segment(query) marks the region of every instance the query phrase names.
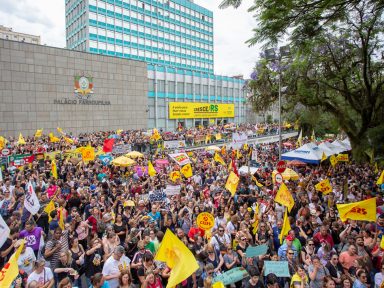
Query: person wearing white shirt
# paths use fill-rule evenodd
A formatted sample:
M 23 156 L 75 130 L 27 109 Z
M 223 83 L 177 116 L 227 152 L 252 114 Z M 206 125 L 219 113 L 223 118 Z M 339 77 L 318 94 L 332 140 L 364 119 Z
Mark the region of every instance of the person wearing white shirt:
M 230 247 L 231 242 L 231 238 L 227 233 L 226 235 L 225 230 L 223 226 L 219 226 L 218 230 L 218 233 L 212 236 L 210 242 L 212 244 L 216 251 L 225 251 L 224 248 Z
M 24 270 L 29 276 L 33 271 L 33 264 L 36 260 L 36 257 L 32 248 L 25 245 L 24 245 L 20 255 L 18 259 L 18 266 L 20 270 Z
M 104 276 L 110 287 L 111 288 L 117 288 L 119 285 L 119 279 L 120 273 L 122 269 L 127 269 L 129 270 L 130 259 L 124 255 L 125 251 L 123 247 L 119 245 L 114 250 L 113 254 L 105 261 L 102 273 Z
M 28 285 L 32 282 L 36 281 L 39 285 L 38 287 L 52 288 L 54 285 L 54 279 L 53 274 L 50 268 L 46 267 L 45 266 L 45 261 L 44 259 L 40 259 L 35 262 L 35 269 L 29 276 L 27 280 L 27 285 Z
M 382 264 L 381 267 L 381 272 L 376 273 L 374 277 L 375 287 L 376 288 L 381 288 L 384 283 L 384 264 Z

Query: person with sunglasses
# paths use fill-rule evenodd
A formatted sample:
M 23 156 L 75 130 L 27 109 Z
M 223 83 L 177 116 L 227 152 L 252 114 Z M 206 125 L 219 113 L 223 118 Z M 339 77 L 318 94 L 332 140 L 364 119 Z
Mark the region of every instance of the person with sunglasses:
M 337 253 L 331 252 L 330 256 L 330 260 L 328 262 L 325 267 L 329 270 L 330 274 L 330 275 L 337 285 L 341 284 L 341 276 L 343 273 L 343 269 L 341 265 L 338 260 L 338 256 Z
M 356 275 L 356 279 L 353 284 L 352 288 L 368 288 L 369 286 L 367 284 L 368 275 L 366 271 L 362 269 L 361 269 L 357 271 Z
M 306 242 L 307 244 L 305 245 L 301 251 L 301 260 L 306 270 L 311 263 L 311 257 L 316 254 L 315 251 L 315 244 L 312 238 L 308 238 Z

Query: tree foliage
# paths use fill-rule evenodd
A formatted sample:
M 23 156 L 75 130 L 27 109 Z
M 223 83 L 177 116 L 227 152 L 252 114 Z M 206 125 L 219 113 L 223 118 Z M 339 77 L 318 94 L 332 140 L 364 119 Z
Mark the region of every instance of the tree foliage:
M 288 62 L 283 61 L 274 69 L 279 62 L 271 62 L 262 58 L 256 66 L 253 79 L 249 85 L 253 92 L 252 100 L 256 110 L 264 109 L 278 98 L 278 75 L 281 71 L 282 85 L 288 87 L 285 97 L 285 109 L 291 109 L 299 103 L 309 109 L 330 113 L 337 121 L 341 128 L 349 137 L 357 159 L 362 159 L 365 150 L 371 146 L 382 146 L 384 139 L 372 131 L 383 131 L 384 111 L 383 39 L 383 19 L 384 1 L 343 1 L 339 0 L 297 1 L 278 1 L 256 0 L 250 11 L 256 13 L 258 27 L 254 29 L 255 36 L 247 42 L 251 45 L 257 43 L 272 45 L 278 42 L 278 39 L 289 32 L 289 43 L 293 52 Z M 379 147 L 375 151 L 380 151 Z

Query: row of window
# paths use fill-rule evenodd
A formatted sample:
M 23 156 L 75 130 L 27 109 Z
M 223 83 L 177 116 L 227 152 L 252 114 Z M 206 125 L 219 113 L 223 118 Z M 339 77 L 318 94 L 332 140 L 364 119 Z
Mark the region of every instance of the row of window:
M 186 14 L 199 20 L 200 21 L 204 21 L 208 23 L 213 23 L 213 18 L 205 15 L 197 11 L 181 5 L 175 3 L 171 1 L 167 1 L 166 4 L 171 8 Z M 123 0 L 123 2 L 137 7 L 153 13 L 160 13 L 163 15 L 167 15 L 164 13 L 169 13 L 169 17 L 176 17 L 170 19 L 177 19 L 176 16 L 179 16 L 168 11 L 157 7 L 153 5 L 148 4 L 138 0 Z M 89 0 L 89 5 L 97 5 L 98 7 L 119 13 L 122 13 L 117 11 L 122 7 L 112 5 L 101 0 Z M 185 18 L 192 22 L 199 22 L 195 21 Z
M 164 49 L 169 52 L 169 51 L 188 55 L 193 57 L 197 57 L 208 60 L 213 61 L 213 55 L 199 51 L 194 50 L 168 44 L 132 35 L 123 34 L 121 33 L 108 30 L 102 28 L 98 28 L 93 26 L 89 26 L 89 33 L 96 35 L 129 42 L 147 46 L 160 49 Z M 186 43 L 187 45 L 191 45 L 191 43 Z
M 129 47 L 124 47 L 117 45 L 106 43 L 93 41 L 89 41 L 89 47 L 100 50 L 104 50 L 136 56 L 148 58 L 156 60 L 163 60 L 168 62 L 177 63 L 202 68 L 209 69 L 213 70 L 213 64 L 206 63 L 201 61 L 193 60 L 185 58 L 168 55 L 166 54 L 158 53 L 146 50 Z
M 193 88 L 193 83 L 177 82 L 177 87 L 175 81 L 167 81 L 167 92 L 173 94 L 175 93 L 180 94 L 192 94 L 197 95 L 214 96 L 231 97 L 238 98 L 240 90 L 237 88 L 231 88 L 218 86 L 216 87 L 212 85 L 208 86 L 209 85 L 194 84 L 194 91 Z M 165 80 L 157 80 L 157 92 L 162 93 L 166 92 L 165 86 L 166 82 Z M 155 79 L 148 79 L 148 92 L 155 92 Z
M 66 28 L 66 34 L 67 38 L 71 36 L 76 30 L 85 25 L 86 25 L 87 21 L 87 15 L 84 13 L 74 22 Z M 68 24 L 71 19 L 65 23 L 68 25 Z
M 206 34 L 174 24 L 166 21 L 158 20 L 157 18 L 151 17 L 145 15 L 139 14 L 133 11 L 130 11 L 131 16 L 129 17 L 146 22 L 148 26 L 156 25 L 159 27 L 163 27 L 186 35 L 187 36 L 192 36 L 205 41 L 213 42 L 213 33 Z M 90 19 L 105 23 L 121 27 L 125 24 L 130 22 L 115 18 L 92 12 L 89 12 L 89 19 Z M 157 31 L 162 32 L 154 27 L 146 27 L 153 31 Z M 169 33 L 172 35 L 174 33 Z

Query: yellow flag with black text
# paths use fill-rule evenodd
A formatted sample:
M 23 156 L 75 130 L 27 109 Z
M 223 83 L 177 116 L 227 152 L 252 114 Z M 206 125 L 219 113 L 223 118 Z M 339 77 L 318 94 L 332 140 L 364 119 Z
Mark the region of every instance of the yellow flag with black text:
M 325 195 L 330 194 L 328 193 L 332 192 L 332 187 L 328 179 L 325 179 L 319 182 L 319 183 L 315 185 L 315 189 L 318 191 L 322 192 Z
M 194 256 L 187 246 L 175 235 L 170 231 L 172 230 L 167 229 L 166 232 L 154 259 L 158 261 L 164 262 L 171 270 L 166 287 L 174 287 L 188 278 L 199 268 L 199 266 Z
M 331 155 L 330 158 L 330 162 L 333 168 L 334 167 L 335 167 L 338 162 L 338 161 L 335 155 Z
M 176 182 L 177 179 L 181 179 L 181 175 L 179 171 L 173 171 L 169 174 L 169 178 L 174 182 Z
M 294 200 L 290 192 L 287 187 L 284 183 L 281 183 L 278 192 L 275 197 L 275 202 L 287 207 L 289 212 L 290 212 L 294 205 Z
M 232 196 L 234 196 L 236 192 L 237 188 L 240 178 L 232 171 L 231 171 L 226 183 L 225 188 L 229 191 L 231 192 Z
M 375 222 L 376 220 L 376 197 L 374 198 L 370 198 L 370 199 L 352 203 L 346 204 L 336 204 L 339 214 L 340 219 L 344 222 L 348 219 L 355 220 L 361 220 Z
M 180 169 L 180 170 L 182 174 L 183 174 L 185 178 L 189 178 L 193 176 L 191 164 L 189 163 L 185 165 Z
M 3 288 L 13 287 L 11 284 L 19 274 L 18 259 L 24 246 L 25 242 L 24 238 L 20 243 L 22 243 L 20 245 L 15 252 L 10 258 L 9 260 L 4 266 L 1 270 L 0 275 L 0 287 Z
M 280 244 L 284 243 L 283 242 L 283 238 L 288 234 L 291 229 L 291 228 L 289 220 L 287 213 L 287 209 L 285 209 L 284 218 L 283 222 L 282 229 L 279 235 Z

